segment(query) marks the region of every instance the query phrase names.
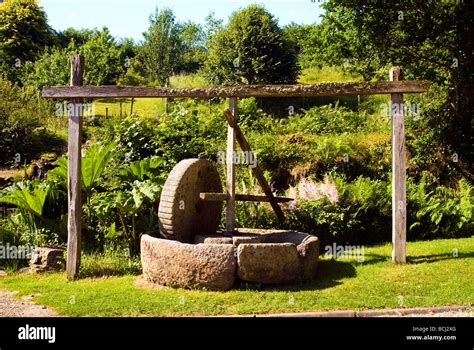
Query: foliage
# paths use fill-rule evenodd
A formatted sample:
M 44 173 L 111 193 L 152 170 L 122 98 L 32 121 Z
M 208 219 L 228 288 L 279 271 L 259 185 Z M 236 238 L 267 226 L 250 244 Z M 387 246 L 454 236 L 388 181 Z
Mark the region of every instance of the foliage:
M 34 186 L 30 183 L 18 182 L 6 190 L 3 196 L 0 197 L 0 203 L 6 203 L 14 205 L 23 210 L 31 213 L 40 217 L 43 215 L 43 210 L 47 194 L 49 190 L 49 186 L 44 183 L 38 184 L 38 186 Z
M 122 71 L 123 64 L 120 63 L 121 54 L 117 44 L 114 38 L 105 26 L 101 31 L 95 30 L 91 37 L 80 49 L 80 53 L 84 55 L 85 64 L 84 75 L 84 85 L 110 85 L 115 83 Z
M 95 30 L 87 29 L 76 29 L 71 27 L 57 33 L 59 44 L 61 48 L 65 49 L 71 46 L 76 47 L 80 47 L 87 43 L 91 38 Z
M 325 105 L 318 107 L 314 107 L 308 110 L 303 110 L 299 113 L 289 117 L 285 120 L 282 120 L 279 127 L 288 133 L 302 132 L 319 135 L 324 134 L 330 134 L 334 135 L 352 133 L 371 133 L 383 131 L 383 124 L 380 119 L 375 116 L 370 116 L 364 111 L 352 111 L 347 108 L 339 106 L 336 102 L 335 106 L 329 105 Z
M 116 144 L 110 143 L 105 145 L 97 144 L 90 147 L 82 158 L 81 162 L 82 186 L 85 196 L 85 202 L 90 202 L 94 187 L 102 175 L 107 164 L 114 155 L 113 150 Z M 62 157 L 55 162 L 57 166 L 56 168 L 49 172 L 49 176 L 55 179 L 62 181 L 64 188 L 67 182 L 68 166 L 66 157 Z
M 453 237 L 474 232 L 474 225 L 473 221 L 474 211 L 474 187 L 462 178 L 458 183 L 458 190 L 441 186 L 435 186 L 428 184 L 428 174 L 425 172 L 419 183 L 415 184 L 410 181 L 408 188 L 408 201 L 409 224 L 410 234 L 419 238 L 448 237 Z
M 148 31 L 144 33 L 145 41 L 142 51 L 142 56 L 148 77 L 149 81 L 155 81 L 162 86 L 168 86 L 171 75 L 176 72 L 181 60 L 182 49 L 182 43 L 180 39 L 180 30 L 179 25 L 175 22 L 175 17 L 171 9 L 166 9 L 159 11 L 157 7 L 154 14 L 149 18 L 150 24 Z
M 36 143 L 38 135 L 34 132 L 35 128 L 39 126 L 42 119 L 47 119 L 48 113 L 50 113 L 49 105 L 43 101 L 37 99 L 34 93 L 29 89 L 17 87 L 8 81 L 0 78 L 0 148 L 2 151 L 0 154 L 0 164 L 6 164 L 23 163 L 37 154 L 38 146 Z
M 182 46 L 181 61 L 181 65 L 177 67 L 177 71 L 185 73 L 195 73 L 203 66 L 207 57 L 206 40 L 206 36 L 204 28 L 199 24 L 189 21 L 180 24 L 179 33 Z
M 297 211 L 288 211 L 290 228 L 312 233 L 321 238 L 323 243 L 335 242 L 342 244 L 349 242 L 353 244 L 371 244 L 390 240 L 391 234 L 391 183 L 360 177 L 355 182 L 346 182 L 336 177 L 335 182 L 339 195 L 338 203 L 331 203 L 325 198 L 318 200 L 300 201 Z M 462 237 L 468 235 L 472 235 L 474 227 L 472 221 L 474 206 L 473 187 L 464 180 L 459 181 L 457 190 L 451 189 L 438 185 L 434 190 L 430 190 L 425 176 L 417 185 L 410 180 L 407 190 L 408 231 L 407 236 L 409 240 L 432 238 Z
M 276 83 L 292 83 L 296 81 L 299 71 L 296 60 L 296 55 L 290 42 L 285 36 L 274 17 L 263 7 L 256 5 L 251 5 L 246 8 L 232 14 L 226 27 L 216 33 L 212 38 L 209 44 L 209 55 L 206 62 L 205 73 L 209 81 L 216 84 L 253 84 Z
M 60 236 L 63 232 L 60 227 L 64 222 L 62 217 L 48 217 L 51 213 L 54 200 L 58 198 L 54 186 L 46 182 L 32 181 L 19 182 L 0 192 L 0 203 L 5 203 L 16 206 L 16 212 L 0 221 L 0 239 L 5 243 L 34 246 L 36 245 L 57 243 L 63 241 Z
M 118 276 L 130 274 L 138 274 L 141 270 L 141 264 L 138 256 L 131 256 L 128 248 L 108 243 L 103 249 L 89 252 L 86 251 L 81 257 L 81 264 L 79 274 L 81 278 L 109 276 Z
M 213 112 L 208 116 L 209 111 L 202 112 L 194 106 L 193 102 L 176 104 L 169 114 L 161 117 L 158 121 L 147 119 L 128 118 L 118 121 L 112 121 L 106 124 L 106 131 L 101 135 L 103 140 L 116 142 L 118 151 L 122 153 L 124 158 L 130 161 L 134 161 L 153 156 L 159 156 L 165 159 L 168 167 L 183 159 L 195 157 L 216 158 L 218 143 L 224 139 L 226 129 L 225 122 L 221 115 Z
M 25 86 L 33 86 L 37 91 L 41 90 L 43 86 L 65 86 L 69 84 L 69 77 L 70 73 L 69 64 L 69 51 L 66 49 L 61 50 L 56 48 L 47 50 L 35 61 L 29 61 L 24 63 L 21 73 L 22 81 Z
M 4 73 L 8 79 L 18 82 L 18 69 L 25 61 L 33 61 L 37 58 L 44 48 L 55 44 L 55 37 L 51 28 L 48 24 L 46 15 L 43 9 L 38 5 L 37 1 L 31 0 L 7 0 L 0 3 L 0 74 Z
M 471 134 L 472 130 L 473 100 L 471 90 L 473 63 L 472 42 L 466 38 L 471 37 L 474 19 L 472 3 L 463 1 L 452 1 L 448 2 L 431 0 L 425 1 L 394 2 L 392 6 L 387 7 L 383 2 L 376 2 L 367 7 L 366 1 L 352 0 L 329 0 L 322 5 L 326 10 L 325 16 L 331 23 L 331 30 L 340 36 L 351 32 L 353 37 L 362 39 L 345 42 L 336 38 L 328 41 L 342 46 L 337 50 L 343 54 L 346 47 L 351 47 L 350 51 L 345 53 L 347 57 L 351 57 L 363 65 L 362 71 L 368 72 L 363 63 L 378 62 L 379 68 L 388 64 L 404 66 L 406 78 L 429 79 L 441 85 L 449 85 L 451 89 L 441 112 L 448 123 L 448 127 L 442 128 L 436 123 L 430 124 L 431 128 L 442 130 L 442 136 L 437 140 L 439 144 L 447 144 L 466 154 L 472 152 Z M 353 55 L 354 50 L 358 52 L 371 49 L 376 55 L 364 54 L 365 58 L 358 55 Z
M 145 75 L 146 75 L 144 67 L 140 60 L 136 58 L 132 58 L 127 61 L 127 68 L 125 74 L 120 77 L 117 82 L 118 85 L 135 86 L 146 85 L 146 80 Z

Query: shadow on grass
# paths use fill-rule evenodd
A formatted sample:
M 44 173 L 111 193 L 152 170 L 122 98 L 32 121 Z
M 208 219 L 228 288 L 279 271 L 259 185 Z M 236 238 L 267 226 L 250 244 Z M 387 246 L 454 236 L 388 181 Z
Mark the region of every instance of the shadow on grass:
M 318 265 L 317 276 L 311 281 L 292 285 L 274 286 L 265 286 L 261 284 L 240 282 L 236 287 L 240 290 L 254 290 L 277 291 L 294 291 L 315 290 L 319 290 L 333 287 L 341 284 L 340 279 L 356 276 L 356 271 L 352 263 L 333 260 L 321 260 Z
M 446 260 L 452 260 L 466 258 L 474 258 L 474 252 L 469 252 L 471 253 L 459 253 L 455 257 L 453 253 L 434 254 L 430 255 L 411 256 L 407 256 L 407 262 L 411 264 L 431 263 Z
M 360 266 L 377 264 L 384 262 L 389 262 L 391 259 L 391 257 L 386 255 L 372 254 L 364 254 L 364 261 L 360 262 L 357 262 L 357 265 L 362 265 Z
M 131 98 L 103 98 L 96 100 L 101 103 L 120 103 L 120 100 L 122 100 L 122 103 L 129 103 L 131 102 Z

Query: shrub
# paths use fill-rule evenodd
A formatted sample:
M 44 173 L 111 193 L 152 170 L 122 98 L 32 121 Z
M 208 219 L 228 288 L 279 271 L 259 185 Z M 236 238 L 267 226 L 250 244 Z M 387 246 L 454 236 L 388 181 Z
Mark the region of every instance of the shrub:
M 299 71 L 296 55 L 294 48 L 275 19 L 263 6 L 251 5 L 246 8 L 233 13 L 229 19 L 228 25 L 213 36 L 209 45 L 209 55 L 206 62 L 205 73 L 210 82 L 216 84 L 243 84 L 288 83 L 296 82 Z
M 0 78 L 0 148 L 2 151 L 0 154 L 0 164 L 11 164 L 16 163 L 19 157 L 21 163 L 27 160 L 31 160 L 38 152 L 35 142 L 37 140 L 35 136 L 34 129 L 39 126 L 42 119 L 46 119 L 49 112 L 48 105 L 37 98 L 33 93 L 28 90 L 19 88 L 8 81 Z
M 339 198 L 337 202 L 332 202 L 326 197 L 310 200 L 299 198 L 295 207 L 284 209 L 287 220 L 282 228 L 305 232 L 318 236 L 321 240 L 322 246 L 335 242 L 339 244 L 349 243 L 358 245 L 390 242 L 392 233 L 391 202 L 391 182 L 360 177 L 352 182 L 347 182 L 341 178 L 334 178 Z M 415 183 L 409 180 L 407 188 L 407 240 L 462 237 L 472 235 L 474 231 L 473 217 L 474 213 L 474 187 L 464 179 L 459 181 L 457 190 L 429 184 L 426 174 L 421 182 Z M 254 227 L 278 226 L 273 213 L 267 205 L 252 208 L 238 205 L 238 222 Z

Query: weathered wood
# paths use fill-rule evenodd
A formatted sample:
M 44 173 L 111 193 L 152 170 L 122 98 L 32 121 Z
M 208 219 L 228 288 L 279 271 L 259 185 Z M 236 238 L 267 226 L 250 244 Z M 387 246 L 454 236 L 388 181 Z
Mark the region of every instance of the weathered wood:
M 265 178 L 263 172 L 260 167 L 257 165 L 251 168 L 261 187 L 263 191 L 268 198 L 269 202 L 273 209 L 280 223 L 284 222 L 285 218 L 284 215 L 273 194 L 270 187 Z M 235 131 L 236 138 L 242 150 L 248 152 L 252 152 L 251 148 L 237 123 L 236 119 L 231 110 L 228 109 L 224 111 L 224 115 L 226 118 L 230 126 L 232 126 Z
M 227 138 L 226 161 L 226 189 L 227 193 L 226 214 L 226 232 L 230 233 L 234 232 L 235 228 L 235 166 L 234 162 L 236 133 L 235 128 L 229 124 L 227 130 Z M 231 97 L 229 103 L 229 107 L 235 119 L 237 104 L 237 98 Z
M 269 200 L 266 195 L 261 195 L 239 194 L 235 194 L 235 201 L 256 202 L 268 202 Z M 217 202 L 227 201 L 227 193 L 221 193 L 201 192 L 200 195 L 200 199 L 204 201 Z M 282 197 L 274 197 L 276 202 L 289 202 L 294 200 L 294 198 Z
M 68 229 L 67 258 L 66 271 L 68 280 L 73 280 L 78 276 L 81 254 L 82 205 L 81 186 L 81 161 L 82 127 L 83 123 L 81 103 L 82 99 L 76 98 L 69 101 L 74 107 L 69 115 L 68 140 Z M 81 55 L 76 55 L 71 58 L 71 77 L 70 84 L 73 86 L 79 86 L 83 84 L 84 59 Z
M 392 261 L 396 263 L 406 263 L 406 179 L 405 156 L 405 134 L 403 108 L 403 94 L 391 94 L 390 110 L 392 123 Z M 390 81 L 398 81 L 402 79 L 400 67 L 392 67 L 390 71 Z
M 94 86 L 72 87 L 44 87 L 42 96 L 46 98 L 127 98 L 133 97 L 148 98 L 164 98 L 169 97 L 178 98 L 188 97 L 192 98 L 239 97 L 302 97 L 348 95 L 360 95 L 406 93 L 417 93 L 426 92 L 431 84 L 431 81 L 380 81 L 378 82 L 351 82 L 341 83 L 333 82 L 311 85 L 307 84 L 291 85 L 258 85 L 236 86 L 220 86 L 193 88 L 136 87 L 128 86 Z

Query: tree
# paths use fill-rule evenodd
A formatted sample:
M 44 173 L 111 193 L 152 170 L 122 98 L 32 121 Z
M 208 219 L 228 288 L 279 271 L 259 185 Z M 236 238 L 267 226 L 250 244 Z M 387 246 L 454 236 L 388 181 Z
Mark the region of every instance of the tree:
M 82 46 L 79 51 L 84 55 L 85 63 L 84 81 L 86 85 L 110 85 L 114 84 L 124 68 L 120 61 L 120 51 L 115 40 L 106 27 L 105 27 L 100 31 L 96 31 L 92 34 L 91 39 Z
M 29 61 L 24 64 L 21 71 L 21 80 L 24 86 L 33 86 L 36 91 L 40 91 L 43 86 L 62 86 L 69 85 L 69 52 L 65 49 L 49 49 L 40 57 L 34 62 Z
M 473 84 L 474 61 L 473 57 L 474 17 L 472 1 L 440 1 L 434 0 L 394 2 L 389 6 L 384 2 L 372 2 L 368 7 L 366 1 L 358 0 L 329 0 L 322 5 L 326 10 L 325 18 L 333 25 L 332 31 L 343 36 L 347 35 L 351 38 L 356 38 L 349 53 L 360 52 L 359 59 L 369 61 L 377 59 L 379 65 L 399 65 L 403 67 L 407 78 L 416 79 L 428 79 L 448 89 L 448 96 L 442 108 L 432 115 L 431 128 L 442 131 L 437 133 L 439 142 L 449 145 L 467 158 L 474 155 L 472 148 L 472 117 L 474 113 Z M 339 40 L 337 51 L 342 52 L 347 42 Z M 340 23 L 340 27 L 333 26 Z M 373 58 L 369 53 L 374 53 Z
M 165 9 L 160 12 L 157 8 L 155 12 L 150 18 L 150 26 L 148 30 L 144 35 L 145 41 L 142 51 L 142 57 L 149 80 L 156 81 L 162 86 L 168 86 L 170 78 L 176 71 L 181 63 L 181 55 L 183 50 L 183 46 L 180 37 L 180 26 L 176 23 L 174 15 L 171 9 Z
M 33 61 L 39 56 L 46 46 L 53 46 L 56 42 L 56 38 L 53 31 L 47 23 L 47 18 L 45 12 L 40 8 L 35 0 L 7 0 L 0 4 L 0 70 L 12 81 L 18 81 L 18 73 L 22 63 L 28 61 Z
M 26 62 L 21 71 L 21 77 L 24 85 L 33 86 L 37 91 L 41 90 L 43 86 L 63 86 L 69 84 L 70 70 L 70 64 L 69 60 L 72 55 L 79 53 L 84 54 L 85 62 L 84 85 L 112 85 L 116 83 L 118 79 L 125 69 L 125 60 L 120 57 L 124 54 L 116 43 L 114 38 L 110 34 L 107 28 L 103 28 L 101 31 L 95 30 L 89 32 L 90 36 L 88 40 L 83 45 L 78 46 L 75 40 L 71 40 L 66 48 L 61 48 L 47 49 L 35 62 Z
M 300 25 L 293 22 L 284 27 L 284 32 L 288 39 L 294 46 L 294 50 L 296 51 L 299 63 L 302 69 L 314 66 L 321 66 L 323 63 L 318 54 L 320 52 L 321 40 L 321 27 L 318 25 Z
M 204 29 L 201 25 L 189 21 L 184 23 L 180 24 L 180 39 L 182 43 L 182 51 L 181 64 L 178 68 L 178 71 L 189 73 L 195 73 L 203 66 L 206 59 L 207 51 L 205 46 L 206 44 L 206 35 Z
M 216 84 L 243 84 L 284 83 L 294 83 L 297 79 L 299 72 L 296 55 L 294 47 L 284 34 L 277 21 L 263 6 L 252 5 L 232 14 L 226 27 L 215 34 L 210 41 L 209 54 L 205 69 L 205 73 L 209 81 Z
M 91 38 L 95 30 L 85 29 L 78 30 L 74 28 L 67 28 L 66 30 L 62 31 L 57 34 L 58 38 L 59 44 L 62 48 L 68 48 L 71 43 L 75 46 L 80 47 L 87 43 Z

